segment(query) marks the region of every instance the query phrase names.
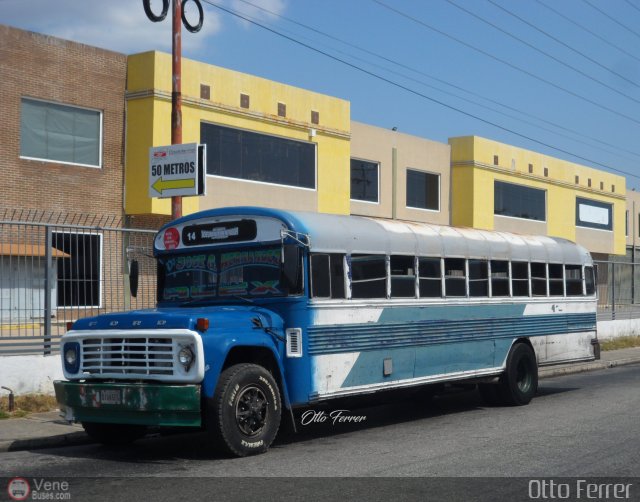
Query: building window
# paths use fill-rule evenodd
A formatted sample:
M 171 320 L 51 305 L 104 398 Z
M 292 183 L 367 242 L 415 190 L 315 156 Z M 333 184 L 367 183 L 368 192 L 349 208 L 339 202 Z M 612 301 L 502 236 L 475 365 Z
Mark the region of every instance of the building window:
M 544 190 L 508 183 L 498 181 L 494 181 L 494 214 L 497 215 L 521 218 L 542 221 L 546 221 L 546 212 L 545 203 L 546 195 Z
M 207 144 L 207 174 L 253 181 L 313 189 L 316 187 L 316 147 L 314 143 L 309 143 L 201 122 L 201 142 Z
M 579 177 L 577 174 L 575 177 L 575 184 L 579 184 Z
M 20 157 L 95 167 L 101 167 L 102 143 L 102 113 L 99 111 L 37 100 L 22 98 L 21 105 Z
M 200 98 L 206 100 L 210 100 L 210 86 L 205 84 L 201 84 L 200 87 Z
M 351 183 L 351 199 L 355 200 L 378 203 L 379 199 L 379 164 L 374 162 L 367 161 L 356 159 L 351 159 L 350 163 Z
M 548 169 L 547 167 L 544 167 L 544 176 L 547 177 L 548 177 L 549 174 Z
M 440 175 L 408 169 L 406 175 L 406 203 L 407 207 L 437 211 L 440 209 Z
M 52 236 L 52 243 L 53 247 L 69 255 L 69 258 L 57 258 L 57 306 L 62 307 L 101 307 L 100 291 L 102 251 L 102 244 L 101 235 L 95 234 L 58 233 L 54 232 Z
M 531 164 L 528 164 L 528 169 L 530 174 L 533 173 L 533 164 L 529 163 Z
M 499 165 L 499 159 L 498 155 L 494 155 L 493 158 L 493 164 L 497 166 Z
M 286 104 L 281 102 L 278 102 L 277 105 L 277 112 L 278 116 L 282 117 L 286 117 Z
M 312 110 L 311 113 L 311 123 L 317 125 L 319 124 L 319 111 L 316 111 Z
M 604 203 L 578 197 L 576 199 L 576 225 L 582 227 L 592 228 L 604 230 L 613 230 L 612 213 L 612 204 Z
M 629 211 L 627 210 L 625 214 L 625 236 L 629 237 Z
M 240 104 L 241 108 L 249 109 L 250 105 L 250 95 L 241 93 L 240 96 Z

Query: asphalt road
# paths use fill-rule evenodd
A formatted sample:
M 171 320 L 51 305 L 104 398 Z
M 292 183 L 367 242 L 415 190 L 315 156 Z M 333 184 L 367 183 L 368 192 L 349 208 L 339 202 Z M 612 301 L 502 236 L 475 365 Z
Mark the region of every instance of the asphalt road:
M 406 399 L 380 405 L 350 409 L 341 416 L 366 417 L 360 423 L 332 421 L 331 417 L 302 426 L 300 435 L 283 432 L 267 454 L 241 459 L 224 458 L 208 448 L 205 435 L 178 435 L 147 438 L 126 449 L 109 449 L 96 445 L 0 454 L 0 474 L 4 477 L 42 478 L 70 482 L 71 500 L 173 500 L 184 499 L 231 500 L 302 500 L 360 499 L 365 495 L 368 500 L 423 500 L 425 491 L 431 494 L 431 500 L 528 500 L 552 481 L 578 477 L 595 482 L 600 478 L 639 476 L 640 465 L 640 364 L 542 380 L 539 395 L 526 407 L 486 408 L 475 391 L 455 390 L 427 405 Z M 640 500 L 640 477 L 629 489 L 630 500 Z M 567 479 L 571 495 L 577 495 L 576 479 Z M 471 480 L 452 480 L 447 477 L 475 477 Z M 0 485 L 0 500 L 7 495 Z M 337 408 L 324 409 L 326 416 Z

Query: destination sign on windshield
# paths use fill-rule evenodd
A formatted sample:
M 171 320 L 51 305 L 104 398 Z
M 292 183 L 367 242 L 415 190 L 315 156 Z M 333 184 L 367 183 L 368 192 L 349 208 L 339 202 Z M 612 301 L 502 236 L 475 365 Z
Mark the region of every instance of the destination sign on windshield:
M 253 241 L 257 235 L 257 228 L 255 220 L 240 220 L 233 221 L 185 226 L 182 230 L 182 240 L 184 245 L 188 246 Z

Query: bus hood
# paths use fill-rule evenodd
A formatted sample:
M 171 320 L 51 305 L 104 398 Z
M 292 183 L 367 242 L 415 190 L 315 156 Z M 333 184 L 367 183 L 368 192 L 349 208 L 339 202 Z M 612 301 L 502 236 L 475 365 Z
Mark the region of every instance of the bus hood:
M 74 322 L 72 327 L 73 331 L 84 330 L 104 330 L 108 329 L 121 330 L 154 329 L 183 329 L 196 330 L 196 323 L 199 318 L 208 318 L 210 328 L 220 328 L 236 326 L 246 326 L 247 322 L 278 329 L 283 327 L 282 319 L 278 315 L 267 309 L 255 306 L 232 306 L 226 305 L 189 308 L 163 308 L 104 314 L 98 316 L 80 319 Z

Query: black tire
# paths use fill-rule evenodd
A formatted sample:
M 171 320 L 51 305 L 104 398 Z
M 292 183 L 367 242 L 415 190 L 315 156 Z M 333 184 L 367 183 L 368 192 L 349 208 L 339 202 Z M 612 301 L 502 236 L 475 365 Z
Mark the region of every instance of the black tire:
M 209 433 L 213 435 L 214 442 L 229 454 L 240 457 L 266 452 L 276 436 L 281 422 L 281 401 L 278 386 L 272 375 L 262 366 L 245 363 L 229 367 L 221 375 L 216 388 L 211 408 L 207 418 L 207 426 Z
M 199 0 L 193 0 L 198 10 L 198 23 L 195 25 L 191 25 L 188 21 L 185 14 L 185 6 L 189 0 L 184 0 L 182 4 L 182 9 L 181 16 L 183 24 L 188 31 L 192 33 L 196 33 L 200 31 L 203 25 L 203 15 L 204 17 L 203 9 Z
M 519 406 L 528 404 L 537 392 L 538 384 L 538 369 L 534 351 L 527 343 L 517 343 L 512 348 L 507 358 L 506 370 L 500 379 L 500 392 L 503 402 L 508 405 Z
M 151 8 L 150 3 L 151 0 L 143 0 L 143 6 L 145 13 L 149 19 L 153 22 L 159 22 L 163 21 L 166 17 L 168 12 L 169 6 L 169 0 L 162 0 L 162 4 L 163 4 L 161 13 L 158 15 L 154 14 Z
M 147 427 L 143 425 L 115 424 L 88 422 L 82 422 L 82 425 L 87 434 L 94 440 L 107 446 L 121 446 L 129 444 L 143 437 L 147 431 Z
M 478 389 L 482 399 L 489 406 L 498 406 L 502 404 L 501 387 L 497 384 L 489 384 L 486 383 L 482 384 L 478 384 Z

